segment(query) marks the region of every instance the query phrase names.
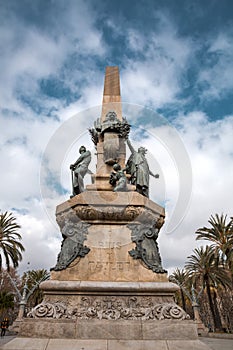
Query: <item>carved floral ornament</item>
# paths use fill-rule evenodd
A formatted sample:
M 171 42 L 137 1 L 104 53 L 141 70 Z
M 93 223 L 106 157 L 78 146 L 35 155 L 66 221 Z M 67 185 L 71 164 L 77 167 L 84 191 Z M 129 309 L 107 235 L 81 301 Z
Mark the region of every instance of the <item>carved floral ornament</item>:
M 94 127 L 89 129 L 90 134 L 93 142 L 96 146 L 99 141 L 100 141 L 104 134 L 105 133 L 110 131 L 113 132 L 117 133 L 121 138 L 127 138 L 129 134 L 130 130 L 130 125 L 127 120 L 127 119 L 123 117 L 122 121 L 117 118 L 117 114 L 113 111 L 111 111 L 106 114 L 105 119 L 101 124 L 100 118 L 97 119 L 94 123 Z
M 69 220 L 75 223 L 79 222 L 80 220 L 89 221 L 87 222 L 99 220 L 118 222 L 130 222 L 136 220 L 140 222 L 157 222 L 157 227 L 161 227 L 164 222 L 164 217 L 156 215 L 150 210 L 142 206 L 135 206 L 131 205 L 123 206 L 105 206 L 79 205 L 72 209 L 57 215 L 57 220 L 58 224 L 61 228 L 65 225 L 65 221 Z
M 104 319 L 111 320 L 162 320 L 166 319 L 185 320 L 190 318 L 186 312 L 175 303 L 154 303 L 152 298 L 140 299 L 136 297 L 118 298 L 120 297 L 98 297 L 100 298 L 81 297 L 81 303 L 74 308 L 69 308 L 62 303 L 57 302 L 53 303 L 45 302 L 38 305 L 28 313 L 27 317 L 36 318 L 70 319 L 95 319 L 100 320 Z

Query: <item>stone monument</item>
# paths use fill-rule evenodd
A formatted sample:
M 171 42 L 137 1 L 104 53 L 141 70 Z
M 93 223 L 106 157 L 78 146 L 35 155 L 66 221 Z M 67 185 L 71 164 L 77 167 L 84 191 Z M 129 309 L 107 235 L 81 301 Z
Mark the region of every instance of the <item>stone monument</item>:
M 167 274 L 162 265 L 157 239 L 165 218 L 165 209 L 149 199 L 149 174 L 153 175 L 146 160 L 144 147 L 135 152 L 130 141 L 130 125 L 122 115 L 119 72 L 117 67 L 106 67 L 102 113 L 89 131 L 97 151 L 96 173 L 92 175 L 92 183 L 74 192 L 72 197 L 56 207 L 56 217 L 63 239 L 56 264 L 51 270 L 51 279 L 40 284 L 44 294 L 43 302 L 35 307 L 20 324 L 20 337 L 75 339 L 74 349 L 79 349 L 83 344 L 83 349 L 177 349 L 186 349 L 194 344 L 196 349 L 207 349 L 197 339 L 196 327 L 189 317 L 174 301 L 174 294 L 179 287 L 168 281 Z M 126 143 L 131 147 L 132 155 L 130 161 L 126 160 Z M 70 167 L 80 176 L 80 172 L 75 167 L 79 165 L 78 161 Z M 141 177 L 147 178 L 143 183 Z

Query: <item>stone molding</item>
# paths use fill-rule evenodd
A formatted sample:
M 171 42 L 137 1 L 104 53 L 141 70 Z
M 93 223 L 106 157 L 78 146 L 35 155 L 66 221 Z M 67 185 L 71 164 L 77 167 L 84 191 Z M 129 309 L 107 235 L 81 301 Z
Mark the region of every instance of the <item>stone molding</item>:
M 61 294 L 65 293 L 80 294 L 84 292 L 89 293 L 114 293 L 118 292 L 125 293 L 144 293 L 148 294 L 155 293 L 161 295 L 173 295 L 179 288 L 176 284 L 169 282 L 116 282 L 110 281 L 106 282 L 102 281 L 64 281 L 52 280 L 48 280 L 41 283 L 40 287 L 46 294 L 50 293 Z

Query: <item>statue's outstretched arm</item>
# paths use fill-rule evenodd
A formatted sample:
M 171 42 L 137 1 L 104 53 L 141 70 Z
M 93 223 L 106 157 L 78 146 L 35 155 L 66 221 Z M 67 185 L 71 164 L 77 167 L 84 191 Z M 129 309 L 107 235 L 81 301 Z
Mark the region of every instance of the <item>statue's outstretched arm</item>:
M 133 153 L 135 152 L 135 150 L 131 143 L 129 139 L 127 138 L 126 142 L 127 140 L 127 144 L 132 154 Z
M 159 178 L 159 174 L 156 174 L 152 173 L 150 169 L 149 170 L 149 174 L 155 178 Z

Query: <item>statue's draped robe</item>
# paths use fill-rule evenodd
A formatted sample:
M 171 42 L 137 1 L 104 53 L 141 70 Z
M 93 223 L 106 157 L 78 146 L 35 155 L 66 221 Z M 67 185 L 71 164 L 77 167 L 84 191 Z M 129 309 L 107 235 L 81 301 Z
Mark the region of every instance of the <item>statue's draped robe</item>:
M 133 152 L 128 160 L 127 165 L 127 173 L 131 173 L 131 183 L 138 186 L 143 187 L 149 187 L 149 167 L 146 159 L 144 155 L 135 151 L 136 152 Z

